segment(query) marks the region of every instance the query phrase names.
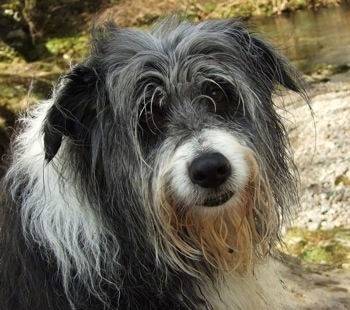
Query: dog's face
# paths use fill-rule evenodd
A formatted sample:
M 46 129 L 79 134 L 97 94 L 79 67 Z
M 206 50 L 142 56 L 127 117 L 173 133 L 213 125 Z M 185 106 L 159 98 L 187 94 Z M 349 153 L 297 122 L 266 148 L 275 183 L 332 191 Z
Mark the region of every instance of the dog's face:
M 150 216 L 152 226 L 161 231 L 162 241 L 155 240 L 156 246 L 182 268 L 181 255 L 196 258 L 204 256 L 209 263 L 228 269 L 233 252 L 241 253 L 233 262 L 236 266 L 243 256 L 246 264 L 252 260 L 252 252 L 265 252 L 277 237 L 282 213 L 288 213 L 288 204 L 295 203 L 295 179 L 290 170 L 292 162 L 288 152 L 285 131 L 271 98 L 278 84 L 300 93 L 300 87 L 295 70 L 265 42 L 249 33 L 241 24 L 230 20 L 204 22 L 199 24 L 180 23 L 173 17 L 163 22 L 151 32 L 122 29 L 110 24 L 97 29 L 93 39 L 94 49 L 86 62 L 75 67 L 65 78 L 48 113 L 43 131 L 46 157 L 49 164 L 56 157 L 64 158 L 64 152 L 71 152 L 75 169 L 93 184 L 94 191 L 103 191 L 105 196 L 128 195 L 139 201 Z M 127 189 L 119 185 L 121 178 Z

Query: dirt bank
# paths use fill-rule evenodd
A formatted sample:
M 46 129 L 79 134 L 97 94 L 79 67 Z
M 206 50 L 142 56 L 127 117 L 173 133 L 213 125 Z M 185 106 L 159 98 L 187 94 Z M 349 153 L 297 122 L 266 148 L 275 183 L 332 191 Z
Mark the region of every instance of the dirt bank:
M 296 162 L 300 172 L 301 182 L 301 203 L 302 209 L 293 223 L 294 226 L 309 229 L 332 229 L 342 227 L 344 236 L 341 242 L 347 250 L 347 259 L 350 260 L 350 235 L 349 231 L 350 225 L 350 153 L 349 149 L 350 141 L 350 81 L 346 82 L 318 84 L 313 85 L 309 90 L 313 115 L 310 113 L 310 109 L 299 100 L 294 101 L 294 105 L 288 107 L 288 112 L 284 115 L 288 120 L 288 126 Z M 336 267 L 320 261 L 316 263 L 294 260 L 290 255 L 284 264 L 280 264 L 279 268 L 286 285 L 290 302 L 295 309 L 315 309 L 319 310 L 338 309 L 350 309 L 350 264 L 346 263 Z M 286 239 L 287 246 L 307 241 L 300 238 Z M 333 252 L 332 244 L 340 239 L 335 240 L 327 240 L 323 247 Z

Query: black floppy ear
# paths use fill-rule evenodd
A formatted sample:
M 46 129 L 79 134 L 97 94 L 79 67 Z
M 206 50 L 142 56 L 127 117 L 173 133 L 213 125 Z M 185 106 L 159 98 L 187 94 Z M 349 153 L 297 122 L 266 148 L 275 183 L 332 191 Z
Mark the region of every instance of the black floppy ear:
M 99 82 L 98 76 L 92 68 L 85 64 L 82 64 L 74 68 L 63 78 L 62 85 L 52 99 L 54 101 L 46 116 L 43 129 L 44 138 L 45 158 L 47 162 L 51 161 L 57 153 L 61 145 L 63 137 L 70 137 L 76 143 L 82 143 L 87 142 L 91 127 L 96 118 L 97 113 L 96 108 L 98 100 L 97 96 L 101 96 L 102 91 L 97 89 Z
M 251 52 L 256 59 L 258 72 L 263 73 L 272 83 L 276 82 L 289 89 L 296 92 L 301 92 L 302 90 L 301 78 L 300 78 L 299 74 L 293 65 L 270 44 L 255 36 L 251 36 L 249 47 Z
M 299 73 L 292 63 L 275 48 L 265 40 L 249 31 L 245 24 L 235 20 L 222 21 L 224 28 L 224 32 L 229 34 L 234 41 L 233 47 L 239 49 L 242 54 L 237 57 L 243 57 L 243 67 L 247 70 L 249 70 L 248 74 L 252 79 L 254 81 L 264 88 L 268 87 L 269 90 L 273 91 L 277 83 L 293 91 L 304 94 L 305 92 L 303 83 Z

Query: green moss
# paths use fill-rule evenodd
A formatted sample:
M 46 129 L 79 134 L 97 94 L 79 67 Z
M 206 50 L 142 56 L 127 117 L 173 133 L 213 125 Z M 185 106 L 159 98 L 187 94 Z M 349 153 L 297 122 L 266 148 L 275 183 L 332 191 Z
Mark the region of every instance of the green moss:
M 87 44 L 89 40 L 89 37 L 85 35 L 81 36 L 74 37 L 58 38 L 51 38 L 46 42 L 46 46 L 50 53 L 56 56 L 68 55 L 71 58 L 80 58 L 86 55 L 87 48 Z
M 214 11 L 215 11 L 216 7 L 217 9 L 217 5 L 216 3 L 208 2 L 209 3 L 205 3 L 203 6 L 205 12 L 210 13 Z
M 350 229 L 344 229 L 322 230 L 311 231 L 293 228 L 288 231 L 284 239 L 286 244 L 286 248 L 282 250 L 287 254 L 297 257 L 302 260 L 308 262 L 320 264 L 325 264 L 339 267 L 350 263 Z
M 342 265 L 342 263 L 346 261 L 347 257 L 348 249 L 338 244 L 331 247 L 313 246 L 308 246 L 298 257 L 306 261 L 315 263 L 326 264 L 337 266 Z
M 317 247 L 311 247 L 310 249 L 303 252 L 299 255 L 299 257 L 305 260 L 310 262 L 323 263 L 330 263 L 331 261 L 331 256 L 329 252 L 324 249 Z

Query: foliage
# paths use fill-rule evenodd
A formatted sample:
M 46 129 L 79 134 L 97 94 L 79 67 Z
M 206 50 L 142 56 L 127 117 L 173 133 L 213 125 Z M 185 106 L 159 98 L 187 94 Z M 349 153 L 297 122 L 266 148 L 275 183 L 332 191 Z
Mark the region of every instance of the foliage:
M 101 8 L 110 1 L 104 0 L 85 1 L 81 0 L 11 0 L 4 4 L 0 4 L 0 39 L 16 51 L 27 61 L 33 61 L 48 57 L 50 54 L 45 44 L 48 38 L 72 36 L 85 31 L 86 27 L 87 21 L 92 19 L 91 15 L 96 13 Z
M 87 46 L 89 39 L 88 35 L 82 35 L 77 37 L 75 36 L 60 38 L 55 38 L 49 39 L 46 43 L 47 48 L 54 57 L 62 57 L 67 60 L 72 59 L 79 59 L 85 56 L 87 50 Z
M 334 267 L 341 267 L 350 264 L 350 230 L 343 229 L 323 230 L 318 230 L 312 231 L 294 228 L 288 231 L 284 239 L 286 244 L 286 248 L 282 249 L 285 253 L 290 254 L 304 261 L 311 263 L 315 263 L 327 265 Z

